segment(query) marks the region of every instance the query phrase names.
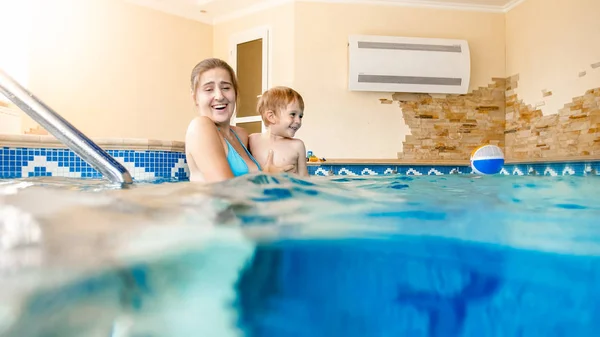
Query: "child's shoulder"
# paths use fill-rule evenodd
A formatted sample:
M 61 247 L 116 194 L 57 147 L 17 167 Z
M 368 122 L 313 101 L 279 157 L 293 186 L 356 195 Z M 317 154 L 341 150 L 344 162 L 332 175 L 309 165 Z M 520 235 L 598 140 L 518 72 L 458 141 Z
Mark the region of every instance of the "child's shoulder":
M 303 139 L 297 138 L 289 138 L 290 141 L 295 144 L 303 144 L 305 143 L 301 140 Z
M 261 139 L 261 135 L 263 134 L 259 133 L 253 133 L 248 136 L 248 137 L 250 141 L 259 141 Z
M 303 141 L 301 139 L 297 138 L 289 138 L 288 141 L 289 146 L 299 151 L 304 151 L 305 146 Z

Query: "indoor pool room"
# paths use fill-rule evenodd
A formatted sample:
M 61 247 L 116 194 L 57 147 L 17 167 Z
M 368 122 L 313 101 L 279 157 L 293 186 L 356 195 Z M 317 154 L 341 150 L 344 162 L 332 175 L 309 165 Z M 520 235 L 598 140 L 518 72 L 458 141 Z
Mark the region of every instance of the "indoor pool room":
M 372 337 L 597 336 L 600 328 L 600 73 L 599 20 L 600 2 L 585 0 L 371 0 L 171 0 L 29 0 L 0 3 L 2 39 L 0 54 L 0 337 Z

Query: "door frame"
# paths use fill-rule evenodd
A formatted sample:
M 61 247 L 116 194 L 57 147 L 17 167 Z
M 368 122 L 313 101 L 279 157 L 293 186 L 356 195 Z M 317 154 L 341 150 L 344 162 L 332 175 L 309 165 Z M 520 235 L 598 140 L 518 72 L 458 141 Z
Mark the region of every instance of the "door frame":
M 231 36 L 229 44 L 229 63 L 236 73 L 237 75 L 237 45 L 243 43 L 259 39 L 262 39 L 262 88 L 261 93 L 265 91 L 270 87 L 272 70 L 271 68 L 272 64 L 272 44 L 270 39 L 271 35 L 271 27 L 267 25 L 253 28 L 245 31 L 239 32 Z M 260 116 L 252 116 L 248 117 L 235 117 L 231 119 L 231 125 L 236 125 L 237 123 L 254 122 L 261 122 L 261 130 L 265 132 L 265 126 Z

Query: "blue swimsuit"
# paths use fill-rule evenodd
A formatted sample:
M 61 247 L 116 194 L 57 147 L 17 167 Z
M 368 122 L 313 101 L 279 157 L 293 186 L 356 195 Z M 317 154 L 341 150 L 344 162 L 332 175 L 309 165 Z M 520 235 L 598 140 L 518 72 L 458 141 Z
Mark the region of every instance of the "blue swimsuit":
M 228 140 L 224 138 L 226 142 L 228 147 L 227 160 L 234 176 L 240 176 L 249 173 L 249 169 L 247 164 L 241 156 L 233 147 L 228 141 Z M 240 144 L 244 149 L 248 155 L 251 160 L 256 164 L 259 170 L 262 170 L 259 164 L 244 145 L 239 138 L 235 131 L 232 128 L 231 130 Z

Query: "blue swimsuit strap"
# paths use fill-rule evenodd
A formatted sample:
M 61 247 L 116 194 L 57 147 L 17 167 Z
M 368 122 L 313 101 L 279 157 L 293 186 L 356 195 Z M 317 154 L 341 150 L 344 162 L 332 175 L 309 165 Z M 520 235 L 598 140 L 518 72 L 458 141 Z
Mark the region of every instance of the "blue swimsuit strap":
M 231 130 L 240 144 L 247 154 L 252 161 L 256 164 L 258 169 L 261 170 L 262 170 L 260 165 L 255 159 L 249 151 L 244 145 L 241 141 L 237 134 L 232 127 Z

